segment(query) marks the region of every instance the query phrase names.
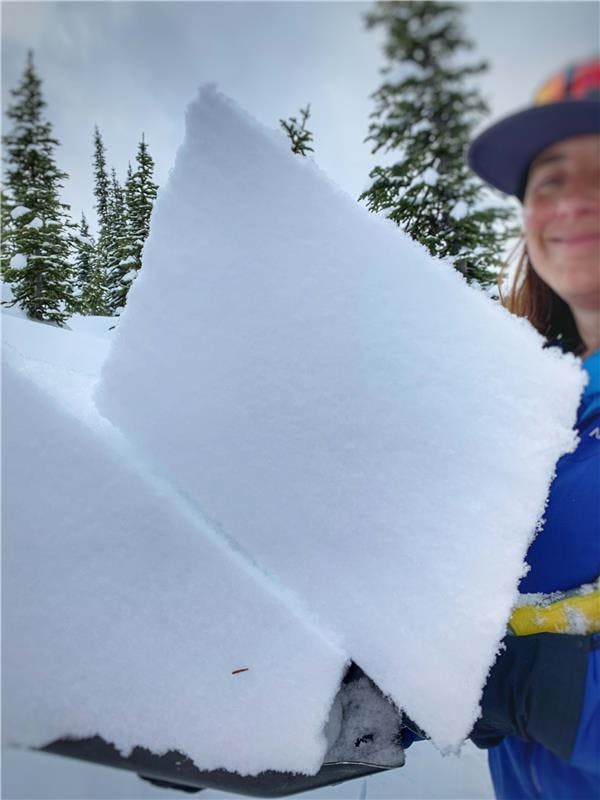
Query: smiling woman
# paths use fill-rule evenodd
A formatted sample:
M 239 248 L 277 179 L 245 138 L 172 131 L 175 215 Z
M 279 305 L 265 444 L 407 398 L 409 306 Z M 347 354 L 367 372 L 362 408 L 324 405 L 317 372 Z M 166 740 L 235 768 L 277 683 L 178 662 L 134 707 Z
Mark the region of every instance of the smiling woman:
M 533 106 L 501 120 L 483 132 L 472 144 L 468 154 L 469 166 L 493 187 L 519 198 L 523 203 L 523 243 L 509 291 L 503 300 L 509 311 L 526 318 L 551 343 L 559 343 L 562 348 L 584 357 L 600 347 L 600 243 L 598 239 L 600 200 L 600 61 L 592 59 L 573 66 L 549 79 L 538 92 Z
M 582 343 L 578 350 L 584 357 L 600 347 L 600 133 L 568 138 L 546 149 L 533 162 L 529 172 L 524 201 L 523 219 L 527 251 L 536 273 L 569 307 Z
M 532 626 L 510 625 L 504 649 L 490 673 L 481 702 L 482 713 L 470 736 L 477 746 L 488 749 L 490 768 L 497 798 L 529 798 L 600 797 L 600 543 L 598 532 L 600 449 L 600 58 L 578 63 L 552 77 L 538 93 L 533 106 L 503 119 L 483 132 L 470 147 L 467 160 L 474 171 L 495 188 L 519 198 L 523 204 L 523 247 L 509 294 L 502 300 L 511 312 L 528 319 L 546 339 L 546 344 L 580 356 L 590 379 L 577 413 L 578 449 L 558 461 L 541 528 L 526 555 L 530 569 L 518 588 L 523 595 L 535 593 L 546 607 L 561 592 L 566 598 L 581 594 L 591 597 L 592 616 L 578 618 L 577 626 L 544 623 L 550 617 L 531 607 Z

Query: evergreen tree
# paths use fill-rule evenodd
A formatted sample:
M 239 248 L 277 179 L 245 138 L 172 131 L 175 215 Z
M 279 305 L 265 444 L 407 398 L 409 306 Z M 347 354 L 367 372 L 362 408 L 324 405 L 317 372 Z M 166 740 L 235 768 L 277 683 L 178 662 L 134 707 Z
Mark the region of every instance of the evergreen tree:
M 131 234 L 135 249 L 135 254 L 137 261 L 134 268 L 141 269 L 141 257 L 143 245 L 149 234 L 151 214 L 159 186 L 153 182 L 154 164 L 143 133 L 136 154 L 136 167 L 130 179 L 131 185 L 128 189 L 128 195 L 130 226 Z
M 461 23 L 462 7 L 452 3 L 416 0 L 412 2 L 378 2 L 366 16 L 367 28 L 382 27 L 386 34 L 384 50 L 388 62 L 382 71 L 387 79 L 374 94 L 375 106 L 367 140 L 373 142 L 373 152 L 393 153 L 395 163 L 376 167 L 369 173 L 373 183 L 360 197 L 372 211 L 382 211 L 415 239 L 425 245 L 432 255 L 446 258 L 468 279 L 487 286 L 496 280 L 506 242 L 515 235 L 514 213 L 508 205 L 500 205 L 489 190 L 470 171 L 464 161 L 464 153 L 476 127 L 489 110 L 471 79 L 488 68 L 486 63 L 461 63 L 461 56 L 473 46 L 465 36 Z
M 54 152 L 59 143 L 53 136 L 51 123 L 45 120 L 43 110 L 46 105 L 42 97 L 41 82 L 35 70 L 32 54 L 30 50 L 21 83 L 11 93 L 14 100 L 5 113 L 13 123 L 9 133 L 4 136 L 7 190 L 10 198 L 12 223 L 9 236 L 10 261 L 3 274 L 4 279 L 11 284 L 14 300 L 6 304 L 11 306 L 17 303 L 33 318 L 63 324 L 77 306 L 74 290 L 74 279 L 70 256 L 70 224 L 67 214 L 69 206 L 60 202 L 59 193 L 67 174 L 59 170 L 55 162 Z
M 81 297 L 81 302 L 84 313 L 96 316 L 110 316 L 108 292 L 106 285 L 106 276 L 104 272 L 100 267 L 97 259 L 92 259 L 87 281 L 83 289 Z
M 109 191 L 110 183 L 108 175 L 106 157 L 106 149 L 100 132 L 97 125 L 94 130 L 94 195 L 96 199 L 96 209 L 98 216 L 98 225 L 99 229 L 108 224 Z
M 78 233 L 75 237 L 75 248 L 76 252 L 75 265 L 76 282 L 82 292 L 89 279 L 89 276 L 92 269 L 95 256 L 95 250 L 93 237 L 90 234 L 88 223 L 84 213 L 82 213 Z
M 130 161 L 128 164 L 127 172 L 124 190 L 128 221 L 130 229 L 130 233 L 133 226 L 132 221 L 135 211 L 135 189 L 134 172 Z M 130 238 L 133 239 L 132 235 Z
M 14 241 L 14 224 L 11 215 L 14 206 L 4 189 L 0 188 L 0 274 L 4 280 L 5 273 L 9 266 L 12 257 L 14 253 L 13 249 Z
M 97 222 L 98 236 L 96 244 L 95 256 L 97 268 L 104 273 L 104 284 L 108 283 L 110 241 L 109 206 L 109 197 L 110 183 L 107 168 L 106 151 L 100 131 L 96 125 L 94 132 L 94 185 L 95 207 L 97 214 Z
M 154 163 L 143 134 L 136 155 L 136 166 L 135 171 L 129 163 L 124 193 L 127 227 L 121 233 L 120 265 L 114 276 L 117 280 L 113 281 L 114 289 L 112 297 L 113 306 L 116 310 L 125 306 L 129 288 L 142 266 L 142 250 L 150 229 L 150 221 L 153 205 L 157 195 L 158 186 L 153 182 Z
M 301 155 L 306 156 L 309 151 L 314 153 L 314 148 L 309 145 L 313 140 L 313 133 L 307 129 L 306 125 L 310 117 L 310 104 L 304 109 L 300 109 L 301 122 L 299 123 L 296 117 L 291 117 L 287 120 L 280 119 L 279 121 L 281 126 L 290 139 L 292 152 Z
M 108 315 L 108 300 L 106 288 L 106 277 L 104 271 L 100 268 L 96 254 L 95 242 L 90 232 L 86 217 L 82 212 L 82 215 L 78 233 L 74 238 L 75 261 L 74 266 L 79 293 L 81 310 L 82 313 L 94 315 Z
M 132 282 L 141 268 L 141 254 L 143 246 L 143 228 L 140 236 L 139 229 L 140 223 L 137 210 L 137 177 L 129 161 L 124 189 L 124 200 L 127 223 L 123 249 L 122 270 L 121 282 L 122 286 L 119 304 L 123 307 L 126 302 L 128 292 Z
M 112 314 L 116 314 L 125 305 L 127 293 L 132 278 L 127 274 L 131 271 L 132 263 L 130 258 L 131 246 L 130 235 L 124 190 L 119 183 L 114 168 L 111 173 L 108 202 L 107 268 L 109 300 L 109 307 Z

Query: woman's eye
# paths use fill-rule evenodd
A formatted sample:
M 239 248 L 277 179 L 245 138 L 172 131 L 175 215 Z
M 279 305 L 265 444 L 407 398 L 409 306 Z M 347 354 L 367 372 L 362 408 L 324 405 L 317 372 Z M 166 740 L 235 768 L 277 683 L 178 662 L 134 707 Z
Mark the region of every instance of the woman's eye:
M 563 175 L 556 173 L 558 174 L 551 174 L 544 177 L 539 180 L 538 186 L 544 188 L 551 188 L 560 184 L 563 179 Z

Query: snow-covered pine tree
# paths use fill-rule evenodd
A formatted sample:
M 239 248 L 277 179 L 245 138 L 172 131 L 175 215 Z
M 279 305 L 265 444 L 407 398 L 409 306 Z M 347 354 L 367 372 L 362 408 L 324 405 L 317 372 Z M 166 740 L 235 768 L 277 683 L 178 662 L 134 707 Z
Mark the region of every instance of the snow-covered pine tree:
M 84 213 L 82 213 L 78 233 L 74 236 L 76 253 L 74 265 L 77 283 L 81 293 L 88 281 L 95 257 L 95 247 L 93 238 L 90 233 L 88 224 Z
M 128 219 L 130 226 L 131 227 L 135 206 L 135 195 L 134 172 L 130 161 L 128 164 L 127 172 L 124 189 L 125 195 L 125 201 L 127 209 Z
M 414 0 L 410 2 L 377 2 L 365 18 L 368 28 L 383 27 L 386 35 L 384 50 L 387 62 L 382 72 L 387 78 L 374 94 L 375 106 L 367 140 L 373 142 L 373 152 L 392 153 L 395 162 L 376 167 L 370 172 L 371 186 L 360 195 L 371 211 L 383 212 L 436 256 L 445 257 L 470 281 L 486 286 L 495 282 L 507 243 L 516 233 L 514 211 L 505 201 L 503 205 L 465 166 L 464 153 L 476 127 L 489 109 L 472 79 L 488 68 L 486 62 L 466 63 L 462 55 L 474 46 L 465 36 L 462 24 L 463 7 L 452 3 Z
M 137 236 L 141 241 L 141 247 L 149 235 L 152 209 L 157 196 L 158 186 L 153 180 L 154 170 L 154 161 L 149 152 L 148 146 L 143 132 L 136 155 L 136 169 L 133 177 L 134 183 L 134 192 L 136 199 L 136 214 L 134 220 L 137 226 Z
M 128 292 L 132 282 L 136 275 L 139 268 L 138 250 L 132 229 L 132 219 L 131 215 L 133 190 L 133 170 L 129 162 L 126 180 L 124 188 L 116 187 L 114 174 L 112 183 L 113 215 L 118 214 L 118 218 L 113 221 L 114 234 L 118 243 L 118 264 L 111 270 L 110 281 L 111 308 L 116 315 L 125 306 Z M 115 211 L 114 202 L 116 198 L 119 211 Z
M 154 162 L 149 152 L 149 150 L 143 133 L 136 154 L 136 166 L 133 172 L 129 166 L 126 184 L 126 199 L 130 229 L 131 247 L 129 255 L 131 259 L 129 264 L 130 270 L 138 271 L 142 265 L 142 250 L 150 230 L 150 221 L 152 209 L 157 195 L 158 185 L 153 182 Z
M 14 237 L 14 224 L 11 216 L 11 212 L 14 207 L 3 187 L 0 190 L 0 274 L 4 280 L 5 271 L 9 267 L 10 261 L 14 253 L 13 249 Z
M 130 282 L 128 275 L 131 269 L 131 260 L 130 256 L 131 246 L 128 216 L 124 191 L 117 178 L 115 170 L 112 168 L 109 188 L 108 205 L 108 237 L 107 266 L 109 307 L 112 314 L 117 315 L 124 306 Z
M 313 140 L 313 133 L 305 127 L 310 117 L 310 104 L 307 104 L 306 109 L 300 109 L 301 120 L 299 123 L 296 117 L 291 117 L 287 120 L 281 119 L 278 121 L 290 140 L 292 153 L 306 156 L 308 152 L 314 152 L 314 148 L 309 145 Z
M 97 215 L 97 229 L 98 233 L 96 242 L 95 257 L 97 268 L 104 273 L 104 283 L 108 285 L 108 266 L 110 242 L 109 219 L 109 196 L 110 182 L 107 169 L 106 150 L 100 131 L 96 125 L 94 132 L 94 152 L 93 161 L 95 208 Z
M 121 189 L 120 202 L 124 204 L 122 219 L 126 220 L 126 225 L 117 233 L 119 240 L 119 265 L 111 270 L 111 307 L 116 313 L 125 306 L 129 290 L 142 265 L 142 249 L 150 229 L 150 218 L 158 187 L 153 181 L 154 162 L 149 152 L 143 133 L 136 155 L 136 167 L 135 172 L 129 162 L 124 192 Z
M 84 287 L 81 297 L 82 306 L 86 314 L 97 316 L 110 316 L 107 287 L 106 286 L 106 276 L 104 272 L 100 267 L 97 259 L 93 259 L 91 263 L 88 279 Z
M 23 76 L 17 88 L 11 91 L 14 100 L 5 113 L 12 122 L 12 127 L 4 137 L 6 186 L 12 208 L 11 215 L 10 247 L 12 253 L 8 267 L 4 270 L 3 277 L 11 286 L 14 300 L 6 303 L 9 307 L 18 303 L 30 317 L 63 325 L 72 312 L 77 309 L 73 270 L 70 261 L 71 224 L 68 217 L 69 206 L 60 201 L 59 191 L 68 175 L 57 168 L 54 152 L 59 142 L 52 134 L 52 124 L 44 118 L 45 102 L 42 97 L 41 82 L 34 67 L 33 52 L 29 51 Z
M 127 221 L 126 232 L 123 243 L 122 258 L 121 267 L 122 265 L 121 291 L 119 301 L 121 307 L 125 306 L 129 289 L 141 266 L 141 250 L 143 245 L 136 234 L 138 222 L 136 212 L 136 179 L 131 163 L 129 161 L 124 189 L 125 216 Z
M 108 220 L 109 188 L 110 184 L 107 167 L 106 156 L 106 149 L 100 132 L 97 125 L 94 130 L 94 195 L 96 199 L 96 203 L 95 207 L 98 215 L 98 229 L 107 224 Z
M 85 214 L 82 214 L 78 232 L 73 238 L 75 254 L 74 267 L 80 300 L 81 312 L 85 314 L 96 315 L 108 315 L 108 301 L 106 289 L 106 277 L 98 262 L 94 238 L 90 232 Z

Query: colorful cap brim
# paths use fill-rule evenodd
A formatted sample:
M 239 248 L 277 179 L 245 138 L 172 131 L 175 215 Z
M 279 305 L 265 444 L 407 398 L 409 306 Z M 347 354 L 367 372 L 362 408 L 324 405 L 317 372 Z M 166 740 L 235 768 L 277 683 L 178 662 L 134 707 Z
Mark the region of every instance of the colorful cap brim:
M 600 133 L 600 103 L 596 100 L 567 100 L 529 108 L 505 118 L 483 131 L 471 144 L 467 153 L 467 161 L 472 170 L 486 182 L 505 193 L 523 198 L 528 169 L 533 159 L 547 147 L 561 140 L 574 136 L 592 133 Z

